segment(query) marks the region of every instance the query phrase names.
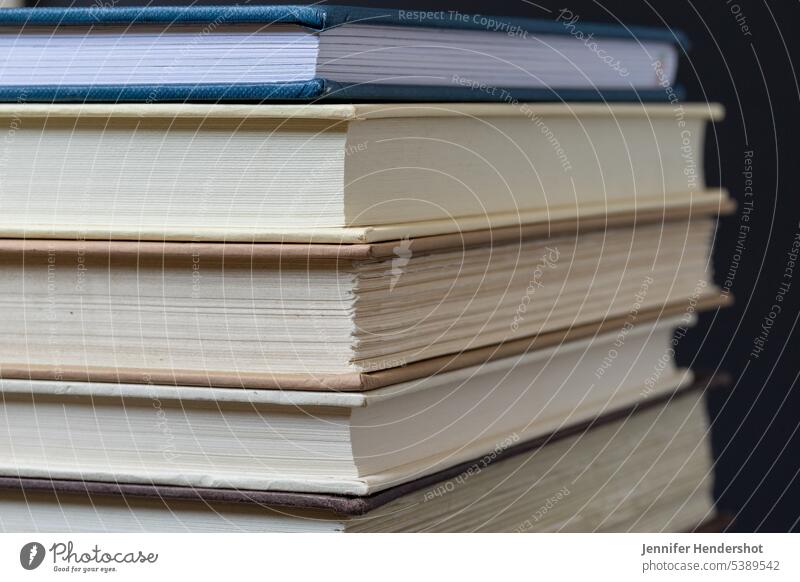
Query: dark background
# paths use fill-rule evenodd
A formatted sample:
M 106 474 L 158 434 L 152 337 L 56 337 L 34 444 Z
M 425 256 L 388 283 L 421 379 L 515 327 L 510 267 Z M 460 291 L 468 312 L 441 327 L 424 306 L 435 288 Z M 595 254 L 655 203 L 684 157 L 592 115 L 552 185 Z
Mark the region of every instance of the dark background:
M 693 45 L 681 64 L 679 77 L 690 101 L 717 101 L 725 105 L 728 116 L 709 133 L 706 174 L 709 185 L 724 185 L 740 203 L 744 200 L 745 151 L 752 151 L 753 206 L 748 223 L 740 215 L 724 218 L 716 237 L 714 263 L 720 285 L 729 271 L 735 274 L 730 289 L 737 299 L 734 307 L 702 316 L 699 327 L 680 344 L 679 363 L 701 369 L 728 370 L 733 378 L 730 389 L 710 396 L 716 466 L 718 507 L 736 516 L 734 531 L 800 531 L 800 397 L 797 382 L 800 371 L 800 337 L 796 332 L 800 303 L 800 263 L 793 279 L 784 278 L 790 246 L 800 227 L 798 133 L 800 129 L 800 89 L 792 55 L 800 56 L 796 22 L 800 21 L 800 3 L 794 0 L 776 2 L 739 0 L 600 1 L 570 0 L 529 2 L 525 0 L 445 2 L 405 0 L 384 2 L 341 2 L 353 5 L 470 12 L 553 19 L 559 8 L 568 8 L 584 21 L 665 26 L 685 31 Z M 783 281 L 791 284 L 780 305 L 782 309 L 769 329 L 764 350 L 757 358 L 750 354 Z M 88 5 L 142 5 L 148 2 L 131 0 L 78 2 L 45 0 L 28 5 L 51 6 Z M 189 4 L 175 0 L 161 4 Z M 279 3 L 254 1 L 249 4 Z

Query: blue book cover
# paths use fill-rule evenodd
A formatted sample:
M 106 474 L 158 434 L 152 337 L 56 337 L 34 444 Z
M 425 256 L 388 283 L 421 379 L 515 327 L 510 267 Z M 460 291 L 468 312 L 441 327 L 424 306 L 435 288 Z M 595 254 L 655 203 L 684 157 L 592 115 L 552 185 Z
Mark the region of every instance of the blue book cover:
M 511 18 L 446 11 L 389 10 L 341 6 L 226 6 L 106 8 L 41 8 L 0 10 L 0 49 L 7 55 L 0 58 L 0 102 L 161 102 L 470 101 L 503 102 L 543 100 L 608 101 L 664 101 L 680 97 L 680 89 L 673 87 L 678 58 L 688 46 L 682 33 L 665 29 L 586 23 L 566 9 L 555 12 L 552 20 Z M 274 31 L 300 31 L 280 45 L 268 34 Z M 265 39 L 250 52 L 248 43 Z M 315 41 L 314 46 L 302 44 L 305 37 Z M 322 59 L 323 38 L 328 56 Z

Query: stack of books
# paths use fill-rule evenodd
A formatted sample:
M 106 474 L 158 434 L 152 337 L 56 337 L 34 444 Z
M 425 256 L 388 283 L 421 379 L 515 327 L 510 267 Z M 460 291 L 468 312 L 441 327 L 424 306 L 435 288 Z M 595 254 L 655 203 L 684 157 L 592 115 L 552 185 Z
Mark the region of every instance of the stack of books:
M 709 257 L 716 216 L 732 209 L 725 192 L 705 187 L 702 171 L 705 125 L 722 114 L 714 105 L 643 104 L 643 97 L 670 101 L 681 40 L 659 31 L 592 27 L 572 18 L 547 22 L 350 8 L 274 7 L 9 10 L 1 14 L 0 131 L 7 135 L 0 159 L 0 389 L 0 530 L 9 531 L 498 531 L 689 530 L 712 516 L 710 457 L 701 388 L 714 384 L 676 366 L 673 353 L 701 309 L 718 308 L 726 301 L 713 284 Z M 571 102 L 535 102 L 558 94 Z

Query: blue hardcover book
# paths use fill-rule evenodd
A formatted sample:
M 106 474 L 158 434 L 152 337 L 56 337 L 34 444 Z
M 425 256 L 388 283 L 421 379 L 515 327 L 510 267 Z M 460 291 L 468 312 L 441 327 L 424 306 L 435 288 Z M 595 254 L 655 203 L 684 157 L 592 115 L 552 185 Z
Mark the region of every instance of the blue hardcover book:
M 679 55 L 687 43 L 674 31 L 586 23 L 566 9 L 556 12 L 551 20 L 517 19 L 442 11 L 389 10 L 317 5 L 313 6 L 222 6 L 115 8 L 9 9 L 0 11 L 0 101 L 131 102 L 208 101 L 468 101 L 511 102 L 519 100 L 667 100 L 675 97 L 674 83 Z

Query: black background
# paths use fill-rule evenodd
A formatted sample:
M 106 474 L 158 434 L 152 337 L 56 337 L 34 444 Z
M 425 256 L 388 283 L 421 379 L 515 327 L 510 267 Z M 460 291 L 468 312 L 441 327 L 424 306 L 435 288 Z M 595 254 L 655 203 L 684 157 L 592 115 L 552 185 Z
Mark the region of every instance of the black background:
M 355 5 L 409 9 L 445 10 L 552 19 L 560 8 L 568 8 L 583 20 L 669 27 L 686 31 L 693 45 L 681 64 L 679 79 L 687 91 L 687 101 L 718 101 L 726 106 L 727 118 L 716 125 L 708 140 L 706 174 L 709 185 L 724 185 L 739 202 L 744 201 L 744 151 L 752 151 L 754 205 L 749 224 L 741 222 L 741 214 L 723 219 L 715 241 L 715 267 L 719 284 L 733 266 L 736 275 L 731 290 L 737 299 L 734 307 L 702 316 L 699 327 L 680 344 L 679 361 L 699 368 L 730 370 L 734 382 L 730 390 L 710 397 L 716 465 L 718 508 L 736 515 L 735 531 L 800 531 L 800 397 L 796 386 L 800 369 L 800 347 L 796 330 L 800 308 L 800 267 L 767 336 L 766 347 L 757 359 L 750 354 L 783 279 L 791 243 L 800 228 L 798 133 L 800 129 L 800 89 L 792 55 L 800 56 L 797 28 L 800 17 L 800 4 L 793 0 L 776 2 L 739 0 L 601 1 L 564 0 L 560 2 L 515 0 L 486 2 L 407 1 L 345 3 Z M 52 1 L 28 2 L 42 6 L 110 4 L 110 2 L 87 2 Z M 749 227 L 737 268 L 735 252 L 741 224 Z M 142 5 L 148 2 L 118 0 L 115 5 Z M 161 4 L 184 4 L 189 2 L 172 1 Z

